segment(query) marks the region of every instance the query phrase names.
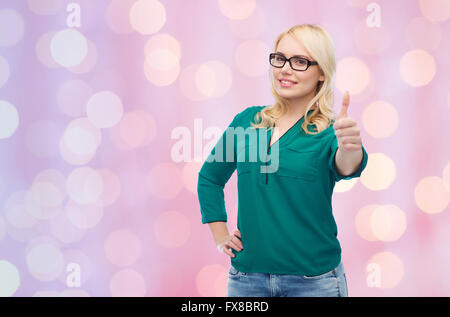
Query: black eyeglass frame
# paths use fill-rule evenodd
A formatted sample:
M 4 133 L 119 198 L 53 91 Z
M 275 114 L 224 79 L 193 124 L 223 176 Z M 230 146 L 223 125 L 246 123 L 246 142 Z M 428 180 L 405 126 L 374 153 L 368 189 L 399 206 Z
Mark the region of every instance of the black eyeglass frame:
M 289 62 L 291 69 L 295 70 L 296 71 L 305 71 L 312 65 L 317 65 L 319 64 L 315 61 L 310 61 L 309 59 L 302 57 L 297 56 L 293 56 L 290 58 L 289 59 L 282 55 L 278 53 L 270 53 L 269 58 L 269 62 L 271 66 L 278 68 L 283 68 L 287 60 Z M 293 59 L 293 58 L 307 61 L 307 65 L 306 69 L 302 70 L 295 69 L 292 65 L 291 59 Z M 276 56 L 279 56 L 285 59 L 283 65 L 279 66 L 276 66 L 272 64 L 272 58 Z

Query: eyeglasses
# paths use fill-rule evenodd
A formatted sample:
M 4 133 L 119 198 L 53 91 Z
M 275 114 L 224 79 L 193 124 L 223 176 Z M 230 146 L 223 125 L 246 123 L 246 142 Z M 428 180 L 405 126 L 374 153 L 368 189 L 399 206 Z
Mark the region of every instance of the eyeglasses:
M 301 71 L 305 71 L 312 65 L 317 65 L 319 64 L 315 61 L 311 61 L 305 58 L 294 56 L 288 59 L 284 56 L 278 53 L 271 53 L 269 57 L 270 64 L 275 67 L 280 68 L 284 67 L 286 61 L 290 61 L 289 62 L 290 65 L 293 70 Z

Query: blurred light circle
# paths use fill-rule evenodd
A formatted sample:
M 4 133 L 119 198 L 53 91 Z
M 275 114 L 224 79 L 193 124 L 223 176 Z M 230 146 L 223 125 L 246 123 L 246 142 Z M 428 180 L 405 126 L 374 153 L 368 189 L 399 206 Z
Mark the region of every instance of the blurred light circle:
M 19 288 L 21 283 L 20 274 L 16 266 L 10 262 L 6 260 L 0 260 L 0 297 L 9 297 L 13 295 Z
M 21 191 L 12 193 L 8 198 L 4 206 L 5 220 L 12 226 L 20 229 L 27 228 L 31 228 L 38 222 L 37 218 L 28 213 L 25 202 L 27 193 L 26 191 Z
M 110 130 L 112 141 L 116 147 L 122 150 L 131 150 L 139 147 L 148 146 L 155 137 L 156 133 L 156 122 L 148 112 L 140 110 L 125 113 L 120 122 Z
M 194 159 L 194 160 L 185 164 L 182 170 L 182 178 L 185 188 L 194 194 L 197 194 L 197 187 L 198 173 L 202 167 L 203 163 Z
M 65 144 L 63 139 L 61 139 L 59 145 L 60 153 L 62 158 L 68 163 L 74 165 L 80 165 L 87 164 L 95 155 L 95 151 L 87 154 L 77 154 L 73 152 L 72 152 L 68 149 L 66 144 Z
M 159 243 L 165 247 L 172 248 L 177 248 L 183 246 L 189 238 L 191 233 L 191 226 L 188 218 L 182 213 L 175 211 L 168 211 L 160 214 L 157 218 L 154 224 L 154 231 L 156 238 Z
M 423 50 L 417 49 L 419 50 L 412 50 L 405 53 L 401 58 L 399 66 L 400 75 L 405 82 L 411 86 L 416 87 L 424 86 L 428 84 L 434 77 L 436 73 L 436 63 L 432 55 L 427 52 Z
M 396 177 L 396 166 L 393 160 L 384 153 L 370 153 L 368 160 L 367 165 L 363 173 L 361 174 L 360 179 L 361 183 L 366 187 L 371 190 L 383 190 L 388 188 L 394 181 Z
M 82 155 L 86 155 L 95 151 L 98 146 L 98 139 L 95 134 L 91 134 L 88 130 L 81 127 L 74 127 L 70 129 L 67 129 L 64 135 L 64 141 L 75 154 Z
M 0 139 L 3 139 L 11 137 L 17 129 L 19 124 L 19 115 L 16 107 L 7 101 L 3 100 L 0 100 Z
M 10 76 L 10 70 L 8 61 L 2 56 L 0 56 L 0 88 L 2 88 L 8 80 Z
M 439 21 L 439 22 L 447 20 L 450 16 L 450 2 L 447 0 L 419 0 L 419 4 L 421 12 L 425 17 L 431 21 Z
M 174 54 L 171 50 L 165 49 L 154 49 L 146 54 L 146 64 L 151 68 L 161 71 L 169 71 L 177 67 L 179 60 L 178 56 Z
M 195 281 L 196 288 L 201 297 L 207 297 L 214 296 L 217 297 L 225 297 L 226 295 L 227 284 L 227 280 L 228 270 L 222 265 L 214 264 L 203 266 L 197 274 Z
M 123 113 L 123 106 L 122 101 L 114 92 L 110 91 L 103 91 L 93 94 L 88 101 L 86 108 L 87 110 L 87 115 L 90 121 L 98 128 L 109 128 L 115 125 L 119 122 L 122 117 Z
M 398 207 L 392 204 L 382 205 L 377 206 L 370 216 L 370 222 L 371 228 L 373 233 L 379 240 L 388 242 L 398 240 L 403 234 L 406 230 L 407 224 L 405 213 Z
M 71 28 L 70 29 L 66 29 L 56 32 L 53 37 L 50 44 L 50 51 L 52 56 L 56 63 L 57 63 L 64 67 L 72 67 L 78 65 L 83 61 L 87 54 L 88 45 L 86 39 L 82 33 L 75 29 Z
M 94 43 L 88 39 L 87 40 L 87 54 L 86 56 L 81 63 L 75 66 L 66 68 L 71 72 L 77 74 L 83 74 L 88 72 L 92 70 L 97 63 L 98 59 L 98 52 L 96 47 Z
M 152 51 L 157 50 L 169 51 L 177 57 L 178 61 L 181 59 L 181 46 L 178 40 L 170 34 L 163 33 L 161 34 L 157 34 L 149 38 L 146 43 L 144 49 L 144 56 L 148 56 Z
M 336 86 L 343 94 L 347 89 L 350 94 L 358 94 L 362 92 L 369 85 L 370 79 L 370 72 L 368 66 L 363 61 L 358 58 L 354 57 L 350 57 L 339 60 L 337 64 L 336 77 Z
M 364 108 L 362 119 L 364 129 L 374 138 L 385 138 L 391 136 L 395 132 L 398 127 L 398 113 L 396 109 L 389 103 L 381 100 L 373 102 Z
M 132 6 L 129 12 L 130 23 L 134 30 L 141 34 L 146 35 L 157 33 L 164 25 L 166 21 L 166 13 L 164 5 L 160 2 L 156 0 L 137 0 Z
M 373 264 L 377 269 L 380 279 L 380 285 L 377 287 L 384 288 L 393 288 L 397 286 L 399 282 L 403 279 L 404 275 L 404 266 L 403 262 L 400 257 L 395 254 L 391 252 L 381 252 L 375 254 L 369 259 L 368 264 Z
M 262 9 L 260 7 L 256 6 L 252 13 L 246 19 L 238 20 L 234 19 L 230 19 L 228 24 L 230 29 L 236 37 L 243 39 L 248 39 L 257 38 L 267 31 L 270 26 L 269 25 L 267 19 L 266 12 Z
M 65 190 L 66 188 L 66 179 L 64 175 L 59 171 L 55 169 L 47 169 L 39 172 L 35 177 L 33 181 L 34 183 L 37 182 L 45 182 L 53 184 L 59 191 L 62 196 L 62 200 L 66 198 Z
M 21 14 L 15 10 L 9 9 L 0 9 L 0 47 L 7 47 L 16 45 L 23 37 L 25 31 L 25 27 L 24 20 Z
M 231 87 L 232 81 L 232 73 L 230 68 L 223 63 L 219 61 L 210 61 L 201 65 L 197 70 L 195 78 L 195 81 L 199 91 L 209 98 L 219 98 L 223 96 L 228 92 Z
M 60 212 L 62 208 L 62 204 L 65 194 L 60 191 L 55 185 L 49 182 L 43 182 L 39 181 L 33 183 L 30 189 L 27 193 L 25 199 L 27 211 L 29 213 L 33 216 L 38 219 L 50 219 L 56 216 Z
M 199 101 L 207 99 L 207 97 L 200 90 L 197 84 L 196 85 L 196 80 L 197 72 L 201 65 L 197 64 L 193 64 L 188 66 L 184 68 L 182 73 L 181 73 L 179 82 L 181 91 L 184 97 L 188 98 L 190 100 L 195 101 Z
M 73 170 L 69 175 L 67 179 L 66 185 L 66 189 L 68 194 L 72 200 L 80 204 L 90 204 L 98 202 L 103 190 L 103 184 L 101 175 L 95 170 L 89 167 L 81 167 Z
M 256 7 L 256 0 L 218 0 L 219 8 L 223 15 L 228 18 L 234 20 L 238 20 L 247 19 L 252 13 Z
M 26 251 L 26 263 L 29 273 L 35 278 L 41 281 L 51 281 L 56 279 L 64 268 L 63 267 L 63 257 L 60 249 L 58 245 L 49 241 L 43 241 L 41 242 L 31 242 Z
M 450 193 L 443 181 L 442 178 L 434 176 L 429 176 L 421 179 L 415 187 L 414 194 L 415 201 L 418 207 L 424 212 L 430 214 L 439 213 L 445 210 L 450 200 Z
M 114 0 L 110 1 L 106 10 L 106 21 L 109 28 L 115 32 L 119 34 L 125 34 L 133 32 L 133 29 L 130 23 L 129 14 L 131 8 L 135 2 L 135 0 Z
M 35 53 L 39 62 L 46 67 L 51 68 L 58 68 L 62 66 L 57 63 L 56 63 L 51 54 L 51 53 L 50 47 L 53 36 L 57 33 L 55 32 L 48 32 L 46 33 L 41 35 L 38 39 L 35 46 Z
M 351 190 L 355 185 L 358 182 L 358 178 L 353 178 L 351 179 L 343 179 L 338 182 L 336 182 L 334 187 L 333 192 L 347 192 Z
M 53 236 L 63 243 L 72 243 L 80 241 L 84 236 L 86 232 L 86 229 L 77 227 L 71 222 L 67 216 L 66 212 L 60 212 L 57 216 L 50 220 L 50 231 Z
M 374 204 L 371 204 L 364 206 L 360 209 L 355 217 L 354 222 L 356 230 L 359 236 L 364 239 L 368 241 L 378 241 L 379 239 L 374 233 L 372 229 L 371 222 L 371 217 L 373 213 L 380 205 Z
M 72 224 L 78 228 L 83 229 L 90 229 L 95 227 L 101 220 L 103 216 L 103 208 L 100 203 L 84 204 L 80 204 L 72 200 L 69 200 L 66 205 L 65 210 L 66 215 L 69 220 Z
M 39 225 L 39 221 L 37 221 L 36 224 L 31 227 L 20 228 L 18 227 L 14 227 L 14 225 L 10 225 L 9 223 L 6 223 L 6 230 L 9 237 L 16 241 L 26 243 L 26 242 L 40 234 L 38 231 L 37 226 Z
M 73 165 L 80 165 L 88 163 L 95 154 L 97 149 L 101 142 L 101 136 L 100 129 L 94 126 L 88 118 L 79 118 L 71 121 L 67 127 L 59 143 L 60 153 L 64 160 Z
M 161 70 L 154 68 L 148 64 L 146 59 L 144 66 L 144 73 L 147 80 L 151 83 L 156 86 L 169 86 L 177 79 L 180 72 L 180 65 L 178 60 L 174 67 L 169 70 Z M 175 61 L 175 56 L 171 53 L 170 57 L 172 61 Z
M 132 269 L 123 269 L 123 270 L 116 272 L 113 276 L 110 281 L 109 287 L 111 296 L 116 297 L 141 297 L 145 296 L 146 292 L 146 285 L 145 280 L 141 274 L 136 271 Z

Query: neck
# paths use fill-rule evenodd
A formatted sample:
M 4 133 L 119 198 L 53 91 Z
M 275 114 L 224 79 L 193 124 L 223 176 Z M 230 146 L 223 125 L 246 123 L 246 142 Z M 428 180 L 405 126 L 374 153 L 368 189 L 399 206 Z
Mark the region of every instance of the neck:
M 301 97 L 298 99 L 293 100 L 289 100 L 289 104 L 288 105 L 286 114 L 285 114 L 287 117 L 298 118 L 302 117 L 305 113 L 306 108 L 311 99 L 314 97 L 314 92 L 311 92 L 309 95 Z M 315 104 L 310 108 L 315 110 L 316 106 L 316 105 Z

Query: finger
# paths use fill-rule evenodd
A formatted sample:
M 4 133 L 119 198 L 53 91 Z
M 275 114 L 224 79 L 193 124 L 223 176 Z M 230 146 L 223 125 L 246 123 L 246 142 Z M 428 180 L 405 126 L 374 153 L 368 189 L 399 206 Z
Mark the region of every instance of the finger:
M 343 97 L 343 100 L 341 110 L 338 116 L 338 118 L 342 118 L 347 117 L 348 110 L 350 98 L 349 93 L 350 92 L 346 91 Z
M 346 118 L 342 118 L 335 122 L 333 125 L 334 130 L 337 131 L 337 130 L 347 128 L 356 126 L 357 124 L 355 120 L 349 117 L 344 117 Z
M 230 246 L 237 251 L 241 251 L 241 247 L 233 241 L 231 239 L 228 243 L 229 247 Z
M 242 243 L 240 239 L 236 237 L 235 236 L 233 241 L 233 238 L 231 241 L 235 243 L 236 245 L 240 247 L 240 249 L 243 249 L 243 247 Z
M 358 128 L 351 127 L 353 128 L 345 128 L 336 130 L 335 133 L 337 137 L 350 136 L 356 136 L 360 135 L 360 132 Z
M 344 144 L 360 144 L 361 142 L 361 138 L 358 136 L 346 136 L 341 138 L 341 143 Z
M 232 248 L 228 247 L 230 246 L 225 246 L 224 248 L 224 252 L 231 257 L 235 257 L 235 255 L 232 251 Z
M 237 237 L 241 238 L 241 234 L 239 230 L 237 228 L 234 232 L 234 235 L 239 236 Z
M 353 144 L 343 144 L 341 148 L 345 151 L 351 152 L 356 151 L 361 151 L 361 145 L 357 144 L 359 145 Z

